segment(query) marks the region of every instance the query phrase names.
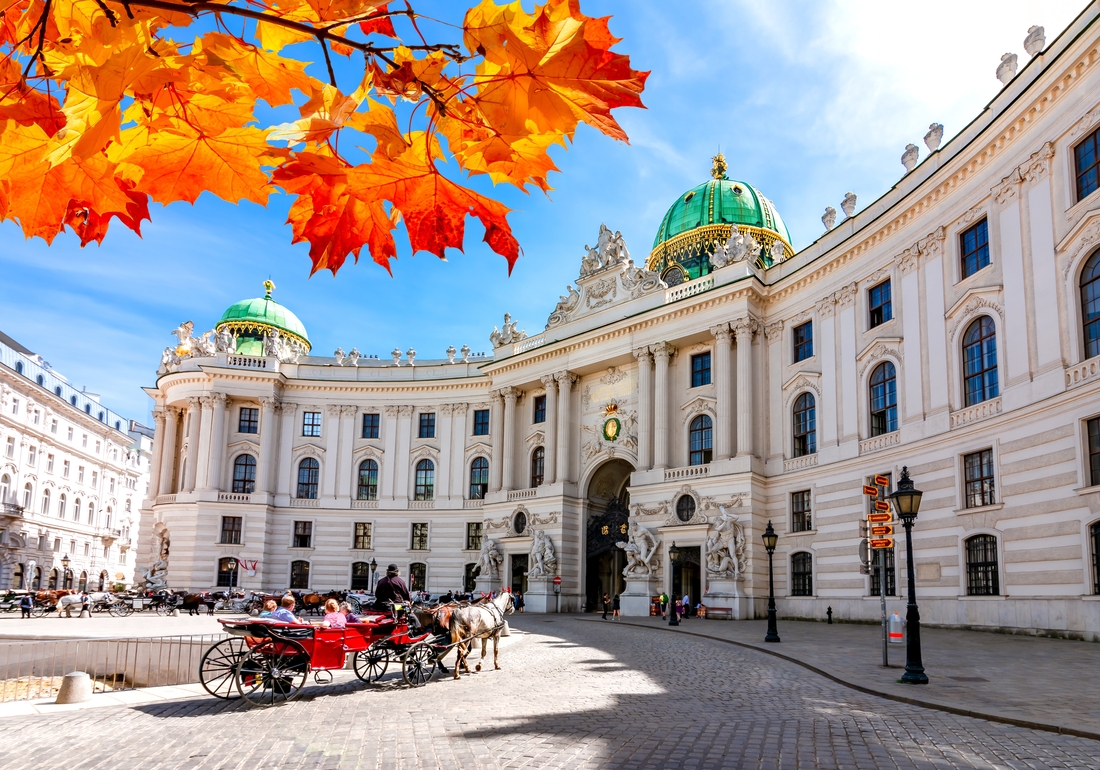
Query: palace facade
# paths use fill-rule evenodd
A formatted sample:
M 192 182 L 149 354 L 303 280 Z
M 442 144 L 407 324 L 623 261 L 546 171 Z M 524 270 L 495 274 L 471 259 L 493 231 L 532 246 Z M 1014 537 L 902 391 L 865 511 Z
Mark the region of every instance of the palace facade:
M 0 588 L 102 590 L 133 583 L 140 504 L 146 497 L 153 432 L 136 422 L 128 420 L 101 404 L 97 395 L 76 389 L 41 357 L 0 332 Z
M 1100 638 L 1100 23 L 1092 6 L 1049 46 L 1032 32 L 1026 66 L 997 70 L 1006 85 L 980 116 L 943 147 L 934 127 L 923 162 L 907 147 L 905 174 L 894 188 L 860 212 L 850 194 L 817 241 L 796 253 L 775 205 L 751 184 L 730 179 L 719 155 L 710 178 L 671 203 L 644 266 L 634 264 L 619 233 L 604 229 L 541 332 L 528 336 L 510 316 L 493 332 L 491 357 L 448 349 L 446 359 L 427 360 L 395 350 L 390 359 L 312 355 L 305 326 L 270 294 L 234 305 L 203 338 L 184 325 L 165 354 L 155 387 L 155 459 L 141 545 L 143 564 L 163 559 L 172 588 L 371 588 L 372 566 L 397 562 L 416 587 L 430 591 L 507 586 L 525 591 L 529 610 L 577 611 L 606 591 L 624 594 L 624 614 L 648 613 L 649 596 L 666 589 L 742 617 L 763 616 L 768 590 L 768 558 L 760 538 L 769 521 L 779 534 L 774 566 L 780 616 L 878 619 L 880 586 L 895 609 L 906 591 L 904 537 L 867 560 L 861 525 L 873 504 L 862 488 L 877 474 L 894 484 L 905 466 L 924 495 L 912 536 L 918 597 L 925 622 Z

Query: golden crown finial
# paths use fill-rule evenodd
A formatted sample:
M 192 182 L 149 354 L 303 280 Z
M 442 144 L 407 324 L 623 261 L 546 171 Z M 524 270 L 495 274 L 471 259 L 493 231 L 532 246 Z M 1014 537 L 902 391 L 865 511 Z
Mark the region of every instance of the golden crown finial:
M 274 283 L 269 279 L 264 281 L 262 285 L 266 292 L 265 297 L 266 299 L 270 299 L 273 291 L 276 287 Z
M 726 178 L 727 164 L 723 154 L 720 151 L 716 156 L 712 157 L 712 169 L 711 174 L 714 179 L 722 179 Z

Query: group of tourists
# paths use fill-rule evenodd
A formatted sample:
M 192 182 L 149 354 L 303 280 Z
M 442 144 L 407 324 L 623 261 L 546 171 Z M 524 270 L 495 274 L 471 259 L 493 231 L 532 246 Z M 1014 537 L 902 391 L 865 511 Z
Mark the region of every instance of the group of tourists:
M 604 593 L 602 598 L 603 612 L 603 619 L 608 619 L 609 607 L 612 613 L 612 620 L 617 620 L 621 617 L 620 612 L 621 605 L 620 594 L 615 594 L 612 599 L 607 593 Z
M 660 596 L 661 618 L 666 619 L 669 612 L 675 612 L 678 620 L 685 619 L 692 613 L 692 606 L 690 602 L 689 594 L 685 593 L 682 598 L 677 598 L 673 601 L 668 594 L 663 592 Z

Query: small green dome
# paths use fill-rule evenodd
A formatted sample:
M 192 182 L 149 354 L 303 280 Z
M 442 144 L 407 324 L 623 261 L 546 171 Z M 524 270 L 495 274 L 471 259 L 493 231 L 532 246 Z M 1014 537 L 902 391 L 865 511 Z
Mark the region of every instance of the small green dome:
M 275 286 L 271 281 L 264 281 L 266 293 L 265 297 L 242 300 L 233 304 L 225 311 L 215 327 L 216 331 L 227 328 L 238 336 L 237 352 L 249 355 L 263 355 L 262 337 L 274 330 L 278 330 L 281 336 L 296 340 L 304 346 L 306 353 L 312 348 L 305 327 L 293 312 L 271 299 L 271 293 Z
M 786 258 L 794 254 L 788 230 L 773 203 L 750 184 L 725 177 L 726 163 L 720 153 L 715 159 L 711 179 L 689 190 L 675 201 L 664 216 L 655 237 L 647 268 L 663 274 L 674 265 L 679 265 L 683 272 L 682 280 L 689 280 L 710 273 L 709 257 L 717 244 L 727 241 L 734 224 L 740 232 L 752 235 L 762 247 L 760 261 L 764 268 L 772 264 L 771 247 L 777 240 L 783 242 Z

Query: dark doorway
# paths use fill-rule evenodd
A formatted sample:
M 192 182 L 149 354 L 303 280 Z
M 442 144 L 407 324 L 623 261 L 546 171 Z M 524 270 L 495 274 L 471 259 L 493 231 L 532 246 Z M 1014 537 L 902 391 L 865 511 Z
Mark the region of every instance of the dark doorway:
M 686 592 L 689 597 L 689 603 L 692 608 L 701 601 L 701 550 L 699 546 L 693 547 L 679 547 L 680 555 L 678 563 L 673 566 L 673 597 L 682 598 Z M 694 609 L 685 608 L 685 612 L 694 616 Z
M 528 554 L 513 554 L 511 557 L 510 583 L 512 594 L 516 593 L 527 594 L 527 588 Z
M 605 463 L 596 470 L 588 486 L 588 519 L 585 549 L 585 609 L 591 612 L 602 611 L 602 597 L 605 592 L 611 598 L 625 590 L 625 583 L 622 573 L 626 561 L 624 552 L 616 546 L 617 542 L 626 540 L 629 503 L 629 478 L 634 469 L 630 463 L 620 459 L 614 459 Z

